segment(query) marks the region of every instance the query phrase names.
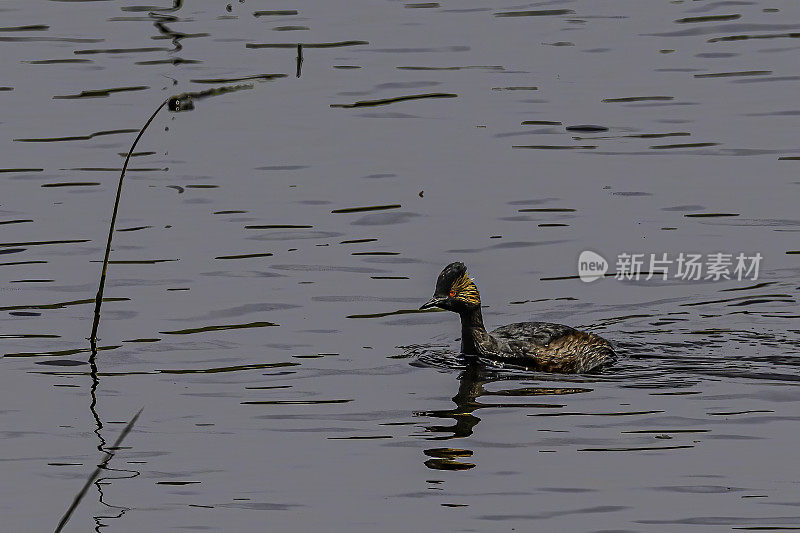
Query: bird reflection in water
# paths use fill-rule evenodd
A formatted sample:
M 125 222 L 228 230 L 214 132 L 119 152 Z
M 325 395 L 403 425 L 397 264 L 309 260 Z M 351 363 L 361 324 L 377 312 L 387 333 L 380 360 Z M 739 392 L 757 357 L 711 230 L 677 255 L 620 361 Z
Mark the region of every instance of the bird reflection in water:
M 485 396 L 512 397 L 546 396 L 585 393 L 593 390 L 586 388 L 558 388 L 525 386 L 494 391 L 487 390 L 486 386 L 496 381 L 519 382 L 531 379 L 527 376 L 502 374 L 489 370 L 478 364 L 469 364 L 460 374 L 458 392 L 452 399 L 456 405 L 454 409 L 426 411 L 415 414 L 440 419 L 452 419 L 455 423 L 448 425 L 435 425 L 425 426 L 426 431 L 438 435 L 426 437 L 430 440 L 464 439 L 470 437 L 481 419 L 474 413 L 480 409 L 495 408 L 521 408 L 554 409 L 563 408 L 563 404 L 540 402 L 503 402 L 481 403 L 478 399 Z M 475 464 L 463 459 L 474 455 L 472 450 L 462 448 L 442 447 L 423 450 L 428 458 L 424 464 L 429 468 L 436 470 L 467 470 L 475 467 Z

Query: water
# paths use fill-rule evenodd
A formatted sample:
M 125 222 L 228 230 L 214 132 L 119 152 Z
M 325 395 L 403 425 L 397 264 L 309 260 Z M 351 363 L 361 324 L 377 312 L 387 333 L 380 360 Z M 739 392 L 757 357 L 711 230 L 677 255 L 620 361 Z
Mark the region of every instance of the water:
M 64 531 L 276 530 L 391 531 L 645 531 L 797 529 L 800 525 L 797 494 L 798 288 L 797 57 L 800 13 L 793 2 L 560 2 L 498 5 L 485 2 L 289 3 L 178 1 L 164 9 L 114 0 L 102 2 L 8 1 L 0 4 L 0 184 L 1 512 L 5 531 L 52 530 L 90 473 L 139 407 L 144 413 Z M 430 296 L 439 270 L 454 259 L 466 262 L 482 293 L 487 327 L 533 319 L 570 323 L 598 332 L 620 347 L 619 364 L 598 375 L 558 376 L 499 369 L 465 373 L 456 358 L 458 318 L 445 312 L 411 313 Z M 619 253 L 761 253 L 764 258 L 757 281 L 601 280 L 586 284 L 577 279 L 577 256 L 588 248 L 613 262 Z M 103 308 L 96 382 L 87 363 L 91 313 L 118 173 L 135 133 L 165 97 L 204 91 L 189 113 L 161 113 L 143 137 L 126 178 Z M 304 43 L 301 77 L 296 77 L 296 43 Z

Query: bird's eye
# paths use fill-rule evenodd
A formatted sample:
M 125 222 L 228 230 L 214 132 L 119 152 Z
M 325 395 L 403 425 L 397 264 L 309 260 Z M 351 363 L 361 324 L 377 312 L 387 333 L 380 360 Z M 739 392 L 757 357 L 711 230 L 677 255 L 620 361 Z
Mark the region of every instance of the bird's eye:
M 455 290 L 450 290 L 449 295 L 451 297 L 455 297 L 456 295 L 457 294 Z

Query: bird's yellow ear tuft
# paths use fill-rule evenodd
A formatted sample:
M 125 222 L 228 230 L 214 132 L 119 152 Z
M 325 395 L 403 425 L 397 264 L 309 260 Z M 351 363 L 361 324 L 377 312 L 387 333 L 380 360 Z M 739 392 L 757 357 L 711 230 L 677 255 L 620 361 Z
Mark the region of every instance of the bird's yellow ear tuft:
M 473 280 L 466 271 L 453 283 L 450 292 L 450 296 L 475 305 L 480 305 L 480 297 L 479 292 Z

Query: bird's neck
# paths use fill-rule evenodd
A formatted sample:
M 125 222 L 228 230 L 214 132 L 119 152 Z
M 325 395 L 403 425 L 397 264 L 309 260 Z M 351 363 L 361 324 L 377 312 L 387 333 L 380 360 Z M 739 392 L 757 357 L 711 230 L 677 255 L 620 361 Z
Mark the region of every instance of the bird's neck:
M 462 332 L 461 343 L 461 352 L 468 355 L 482 355 L 486 350 L 487 346 L 493 339 L 486 331 L 484 325 L 480 307 L 475 308 L 477 309 L 460 313 Z

